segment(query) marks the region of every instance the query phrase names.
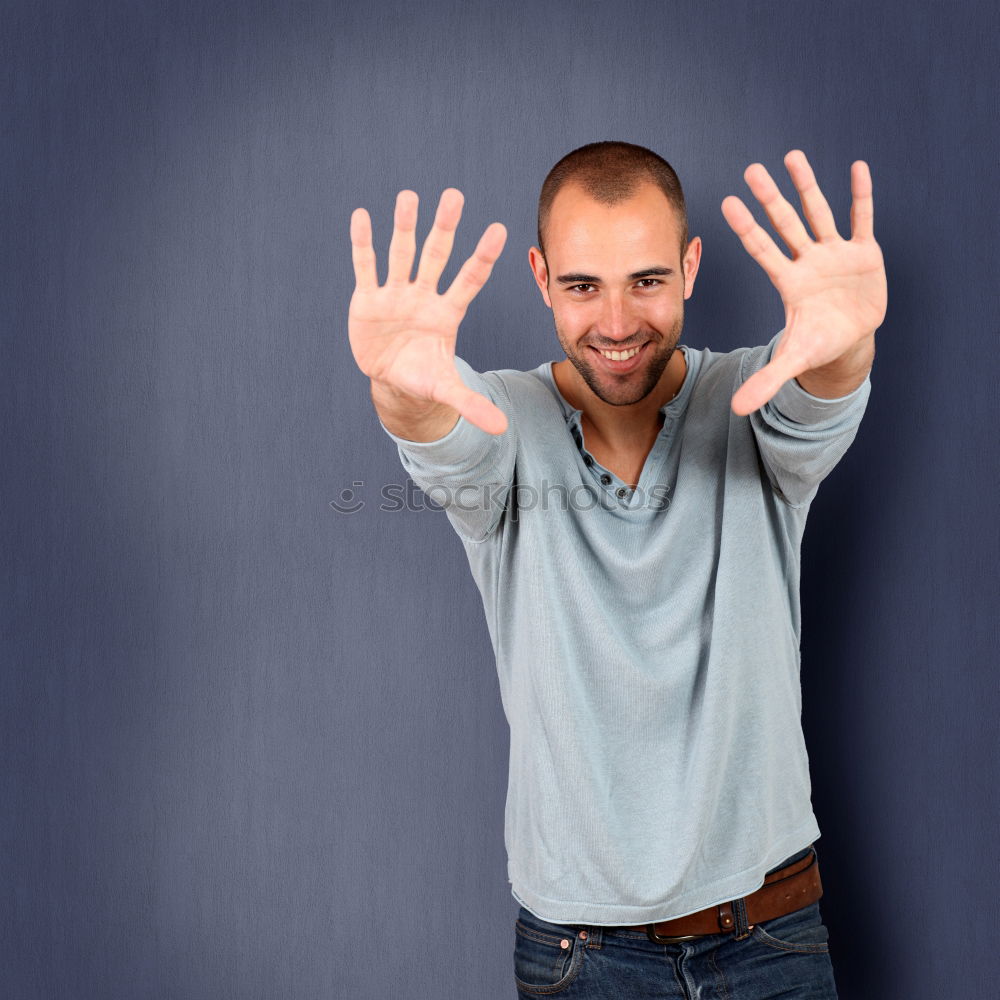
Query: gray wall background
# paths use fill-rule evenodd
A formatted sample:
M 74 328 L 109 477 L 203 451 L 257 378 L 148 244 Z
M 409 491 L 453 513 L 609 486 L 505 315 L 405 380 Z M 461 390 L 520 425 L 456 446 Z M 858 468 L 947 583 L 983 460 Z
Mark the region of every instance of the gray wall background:
M 391 442 L 381 432 L 347 342 L 350 211 L 369 207 L 383 268 L 395 192 L 409 186 L 422 196 L 421 243 L 442 188 L 457 185 L 468 201 L 447 282 L 494 218 L 508 225 L 509 244 L 460 332 L 459 353 L 477 368 L 529 368 L 561 354 L 527 267 L 538 190 L 548 168 L 571 147 L 616 137 L 652 146 L 678 169 L 705 252 L 683 339 L 719 350 L 766 342 L 783 321 L 777 294 L 720 215 L 725 194 L 748 196 L 741 171 L 760 159 L 793 196 L 780 159 L 790 147 L 806 150 L 847 234 L 850 161 L 868 159 L 891 288 L 864 426 L 814 504 L 803 553 L 803 690 L 832 952 L 843 999 L 991 995 L 997 979 L 997 630 L 997 171 L 995 41 L 1000 23 L 994 4 L 774 2 L 462 3 L 178 3 L 5 3 L 2 39 L 2 235 L 3 605 L 0 685 L 0 964 L 5 998 L 512 997 L 513 916 L 502 834 L 508 739 L 484 616 L 459 543 L 440 510 L 379 511 L 381 487 L 407 482 Z M 365 505 L 351 516 L 330 508 L 347 488 Z

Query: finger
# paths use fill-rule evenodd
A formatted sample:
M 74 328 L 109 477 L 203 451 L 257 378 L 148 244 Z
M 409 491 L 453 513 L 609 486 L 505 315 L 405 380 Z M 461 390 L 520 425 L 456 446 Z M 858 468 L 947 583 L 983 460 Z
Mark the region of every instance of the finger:
M 415 236 L 418 208 L 418 195 L 409 189 L 398 192 L 394 216 L 394 227 L 388 253 L 388 267 L 387 284 L 401 284 L 409 281 L 415 254 Z
M 742 417 L 764 406 L 778 391 L 785 382 L 806 370 L 806 366 L 800 359 L 796 359 L 787 353 L 774 358 L 766 365 L 745 381 L 738 391 L 734 394 L 731 404 L 733 412 Z
M 442 193 L 433 225 L 424 244 L 419 263 L 416 284 L 428 287 L 436 291 L 439 280 L 452 251 L 456 231 L 464 203 L 464 197 L 461 192 L 454 188 L 448 188 Z
M 869 168 L 866 162 L 858 160 L 852 164 L 851 173 L 852 204 L 851 211 L 851 219 L 852 239 L 864 240 L 873 238 L 873 209 L 872 182 Z
M 750 164 L 743 176 L 754 195 L 761 204 L 775 229 L 793 252 L 796 257 L 813 242 L 801 220 L 798 213 L 784 197 L 766 169 L 761 163 Z
M 816 181 L 815 175 L 802 150 L 791 150 L 784 158 L 785 165 L 799 193 L 804 212 L 815 236 L 819 241 L 840 239 L 832 212 Z
M 377 287 L 376 255 L 373 248 L 371 219 L 365 208 L 358 208 L 351 214 L 350 231 L 352 247 L 352 255 L 357 289 L 364 290 Z
M 505 413 L 488 398 L 466 386 L 456 371 L 456 381 L 450 381 L 438 387 L 432 396 L 435 400 L 453 407 L 468 421 L 486 432 L 493 434 L 503 433 L 507 429 L 508 421 Z
M 464 264 L 443 296 L 464 311 L 487 281 L 506 241 L 507 232 L 503 224 L 498 222 L 490 224 L 480 239 L 473 254 Z
M 729 196 L 723 200 L 721 207 L 724 217 L 735 233 L 739 236 L 744 247 L 766 272 L 773 282 L 777 281 L 782 271 L 790 262 L 768 234 L 755 220 L 751 212 L 737 196 Z

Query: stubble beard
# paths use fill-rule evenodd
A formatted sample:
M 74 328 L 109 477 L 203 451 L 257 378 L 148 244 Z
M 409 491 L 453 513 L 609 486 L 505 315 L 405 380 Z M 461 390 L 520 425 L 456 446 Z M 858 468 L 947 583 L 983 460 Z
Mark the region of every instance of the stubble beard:
M 643 331 L 644 339 L 652 342 L 645 350 L 651 352 L 643 367 L 627 375 L 617 375 L 606 372 L 598 372 L 587 360 L 593 348 L 585 345 L 574 349 L 556 324 L 557 336 L 568 358 L 592 392 L 605 403 L 615 406 L 626 406 L 639 402 L 655 390 L 677 347 L 683 325 L 683 313 L 665 337 L 657 331 L 651 330 Z

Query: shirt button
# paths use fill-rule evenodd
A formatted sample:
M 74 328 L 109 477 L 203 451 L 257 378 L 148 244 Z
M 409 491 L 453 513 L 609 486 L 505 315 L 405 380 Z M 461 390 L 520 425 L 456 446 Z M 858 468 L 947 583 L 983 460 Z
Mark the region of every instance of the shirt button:
M 611 482 L 611 477 L 607 474 L 602 474 L 600 481 L 603 485 L 608 486 Z
M 617 495 L 619 499 L 627 497 L 628 492 L 623 486 L 617 490 Z
M 592 457 L 587 454 L 584 458 L 585 463 L 588 467 L 592 466 L 594 461 Z

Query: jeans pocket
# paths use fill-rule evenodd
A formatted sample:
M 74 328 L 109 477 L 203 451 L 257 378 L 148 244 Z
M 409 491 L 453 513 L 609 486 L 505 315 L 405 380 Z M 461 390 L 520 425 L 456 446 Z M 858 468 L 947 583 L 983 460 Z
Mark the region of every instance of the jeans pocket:
M 755 925 L 751 936 L 762 944 L 779 950 L 806 953 L 829 953 L 829 932 L 822 920 L 818 900 L 813 903 L 787 914 Z
M 548 924 L 523 911 L 515 923 L 514 969 L 516 985 L 520 992 L 534 996 L 547 996 L 560 992 L 576 979 L 584 959 L 585 945 L 572 928 L 566 928 L 562 934 L 558 925 Z

